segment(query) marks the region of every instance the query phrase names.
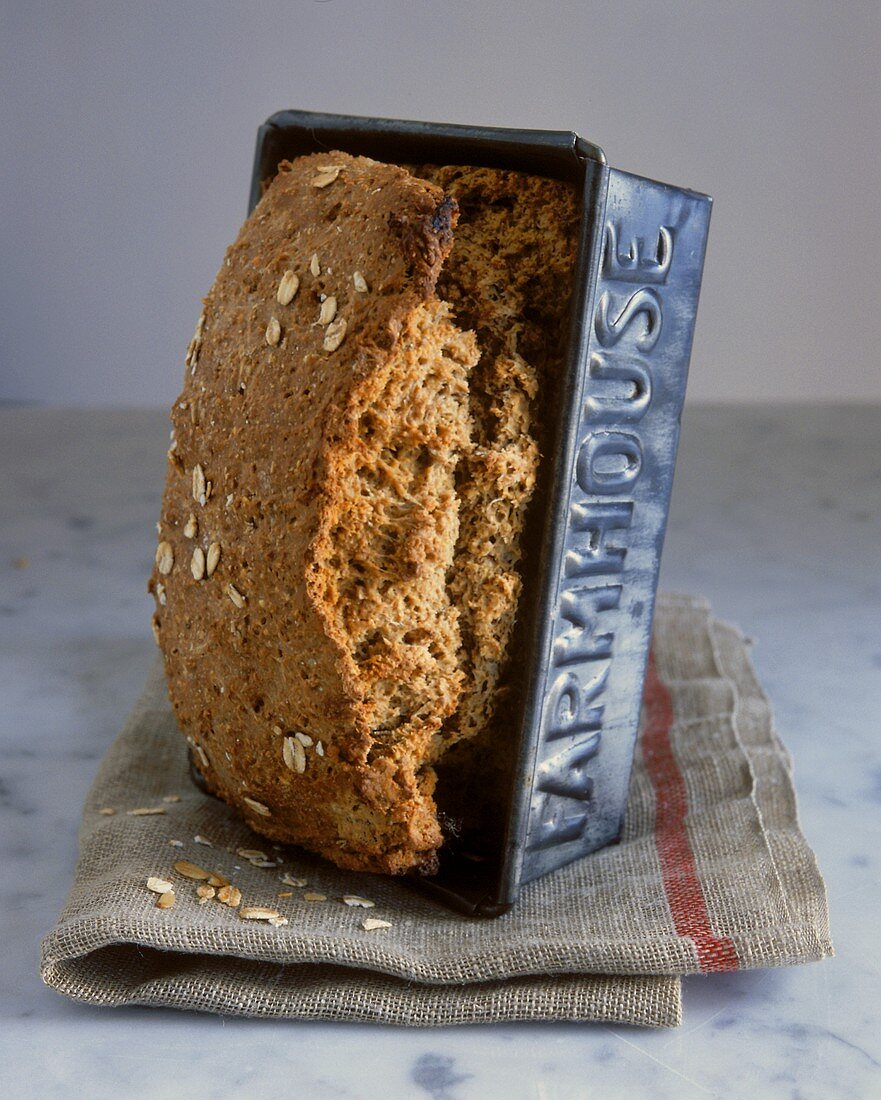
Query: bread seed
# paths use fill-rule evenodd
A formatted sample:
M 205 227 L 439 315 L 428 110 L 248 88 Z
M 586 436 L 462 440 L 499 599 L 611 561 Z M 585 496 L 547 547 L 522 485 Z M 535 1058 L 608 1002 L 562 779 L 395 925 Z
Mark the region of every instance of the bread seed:
M 320 757 L 324 757 L 325 753 L 324 746 L 322 742 L 318 741 L 315 747 L 316 754 Z
M 347 322 L 343 317 L 331 323 L 327 328 L 323 342 L 323 347 L 325 351 L 331 352 L 339 348 L 345 338 L 347 326 Z
M 271 816 L 271 812 L 269 808 L 258 801 L 247 796 L 243 796 L 243 799 L 246 805 L 259 815 L 267 817 Z
M 180 860 L 174 863 L 174 869 L 180 874 L 189 879 L 200 881 L 208 880 L 211 876 L 209 872 L 187 860 Z
M 191 367 L 191 373 L 195 373 L 196 368 L 201 348 L 203 331 L 206 318 L 204 311 L 199 317 L 193 337 L 188 347 L 185 362 L 187 366 Z
M 196 581 L 202 580 L 205 575 L 205 570 L 206 564 L 204 551 L 198 546 L 194 549 L 191 561 L 191 570 L 193 577 Z
M 297 293 L 299 286 L 299 278 L 294 272 L 286 269 L 279 284 L 276 297 L 279 304 L 283 306 L 288 306 Z
M 334 182 L 338 177 L 342 169 L 340 166 L 329 166 L 319 169 L 319 175 L 313 178 L 312 182 L 312 186 L 318 188 L 325 188 Z
M 207 485 L 204 471 L 200 463 L 193 468 L 192 479 L 192 497 L 199 503 L 204 504 L 207 497 L 206 491 Z
M 327 326 L 333 321 L 337 310 L 337 300 L 335 296 L 329 296 L 322 301 L 319 314 L 318 322 L 320 325 Z
M 173 892 L 170 891 L 162 894 L 156 901 L 156 908 L 163 909 L 169 909 L 174 905 L 176 898 Z
M 231 600 L 237 608 L 243 608 L 245 603 L 245 597 L 236 589 L 234 585 L 230 584 L 227 587 L 227 592 Z
M 319 259 L 317 253 L 313 253 L 310 262 L 310 273 L 316 278 L 320 277 L 321 272 Z
M 204 769 L 208 769 L 210 767 L 210 763 L 206 753 L 200 744 L 192 742 L 193 747 Z
M 160 606 L 165 606 L 167 601 L 166 590 L 164 584 L 161 582 L 157 582 L 155 589 L 157 600 Z
M 303 732 L 296 732 L 294 735 L 298 742 L 305 747 L 311 747 L 313 744 L 313 739 L 307 734 Z
M 173 892 L 173 885 L 166 880 L 155 876 L 152 876 L 147 879 L 146 885 L 148 890 L 158 894 L 163 894 L 169 892 Z
M 221 545 L 217 542 L 212 542 L 208 549 L 206 561 L 206 573 L 208 577 L 212 576 L 219 562 L 221 555 Z
M 375 903 L 371 900 L 355 895 L 346 895 L 342 897 L 343 903 L 351 907 L 371 908 L 375 906 Z
M 265 334 L 266 343 L 272 346 L 276 346 L 280 343 L 281 337 L 281 325 L 277 318 L 273 316 L 268 323 Z
M 294 738 L 290 737 L 285 737 L 283 744 L 283 761 L 290 770 L 300 774 L 304 773 L 306 769 L 306 757 L 304 748 L 302 744 Z
M 353 274 L 352 279 L 355 290 L 360 293 L 364 293 L 368 292 L 369 288 L 365 278 L 360 271 L 355 271 Z
M 190 513 L 184 529 L 184 534 L 186 538 L 191 539 L 195 538 L 198 533 L 198 522 L 194 514 Z M 194 488 L 194 495 L 195 493 L 195 486 Z
M 174 552 L 170 543 L 163 541 L 158 545 L 155 557 L 155 561 L 159 572 L 163 575 L 169 575 L 173 569 L 174 561 Z
M 362 923 L 362 928 L 368 931 L 392 927 L 391 922 L 376 918 L 367 918 Z

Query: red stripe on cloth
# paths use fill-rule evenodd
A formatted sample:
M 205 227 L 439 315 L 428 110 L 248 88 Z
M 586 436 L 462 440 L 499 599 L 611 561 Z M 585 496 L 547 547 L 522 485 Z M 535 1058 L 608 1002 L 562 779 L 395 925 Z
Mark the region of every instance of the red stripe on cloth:
M 644 702 L 646 719 L 642 739 L 642 750 L 656 799 L 655 838 L 665 890 L 677 934 L 692 939 L 695 945 L 701 972 L 729 971 L 738 969 L 738 962 L 733 942 L 727 937 L 718 937 L 712 931 L 693 852 L 685 825 L 688 809 L 686 785 L 672 750 L 670 734 L 674 716 L 670 693 L 658 674 L 653 653 L 650 653 L 645 683 Z

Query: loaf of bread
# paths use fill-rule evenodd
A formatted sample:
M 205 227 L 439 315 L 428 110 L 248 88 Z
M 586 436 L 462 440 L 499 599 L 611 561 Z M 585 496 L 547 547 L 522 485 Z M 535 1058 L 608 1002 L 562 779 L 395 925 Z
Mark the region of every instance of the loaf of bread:
M 157 602 L 153 621 L 177 718 L 208 788 L 238 809 L 255 830 L 277 841 L 299 844 L 346 868 L 391 873 L 433 869 L 444 836 L 435 795 L 439 776 L 453 807 L 514 731 L 504 726 L 524 534 L 534 491 L 547 401 L 562 362 L 578 216 L 575 192 L 564 183 L 497 169 L 390 165 L 334 151 L 283 163 L 226 256 L 188 350 L 184 389 L 172 412 L 173 434 L 151 589 Z

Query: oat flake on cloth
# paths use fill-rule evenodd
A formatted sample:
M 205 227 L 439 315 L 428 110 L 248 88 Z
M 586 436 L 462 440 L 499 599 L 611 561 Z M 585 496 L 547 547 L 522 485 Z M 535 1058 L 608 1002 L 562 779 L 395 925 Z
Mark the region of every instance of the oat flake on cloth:
M 741 633 L 712 619 L 705 603 L 686 597 L 660 596 L 624 835 L 621 842 L 526 886 L 514 911 L 492 922 L 457 916 L 389 879 L 346 872 L 293 849 L 276 849 L 248 829 L 224 804 L 199 793 L 189 781 L 185 743 L 176 730 L 159 663 L 121 734 L 104 760 L 84 810 L 75 880 L 64 910 L 42 946 L 43 981 L 72 998 L 99 1005 L 153 1005 L 244 1015 L 428 1025 L 525 1020 L 591 1020 L 657 1026 L 681 1022 L 680 975 L 809 962 L 832 954 L 824 884 L 798 823 L 790 758 L 773 729 L 768 701 L 759 686 Z M 243 894 L 242 906 L 270 906 L 290 922 L 280 926 L 249 919 L 213 898 L 200 905 L 195 882 L 172 869 L 183 858 L 233 881 Z M 151 875 L 173 881 L 176 901 L 163 911 L 145 885 Z M 376 904 L 368 909 L 345 905 L 343 895 L 363 896 Z M 267 861 L 235 854 L 242 848 L 267 852 Z M 127 810 L 162 807 L 161 814 L 131 815 Z M 363 921 L 379 919 L 391 925 L 365 931 Z M 284 874 L 306 886 L 284 884 Z

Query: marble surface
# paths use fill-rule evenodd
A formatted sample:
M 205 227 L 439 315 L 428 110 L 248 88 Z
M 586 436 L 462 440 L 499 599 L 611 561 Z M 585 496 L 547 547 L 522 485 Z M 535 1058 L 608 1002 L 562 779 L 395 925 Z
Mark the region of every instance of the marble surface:
M 99 762 L 140 688 L 154 652 L 146 591 L 168 432 L 164 412 L 0 409 L 0 895 L 0 1050 L 5 1096 L 202 1097 L 291 1095 L 311 1098 L 519 1098 L 768 1096 L 829 1099 L 881 1096 L 881 954 L 879 950 L 881 827 L 881 405 L 837 408 L 693 408 L 687 413 L 663 570 L 663 587 L 705 594 L 720 617 L 737 622 L 756 640 L 754 659 L 774 705 L 780 732 L 794 755 L 803 826 L 827 878 L 837 958 L 811 967 L 686 979 L 684 1026 L 665 1032 L 591 1025 L 520 1025 L 421 1031 L 368 1026 L 246 1021 L 164 1011 L 92 1009 L 69 1002 L 42 986 L 37 975 L 38 943 L 59 911 L 73 871 L 79 808 Z

